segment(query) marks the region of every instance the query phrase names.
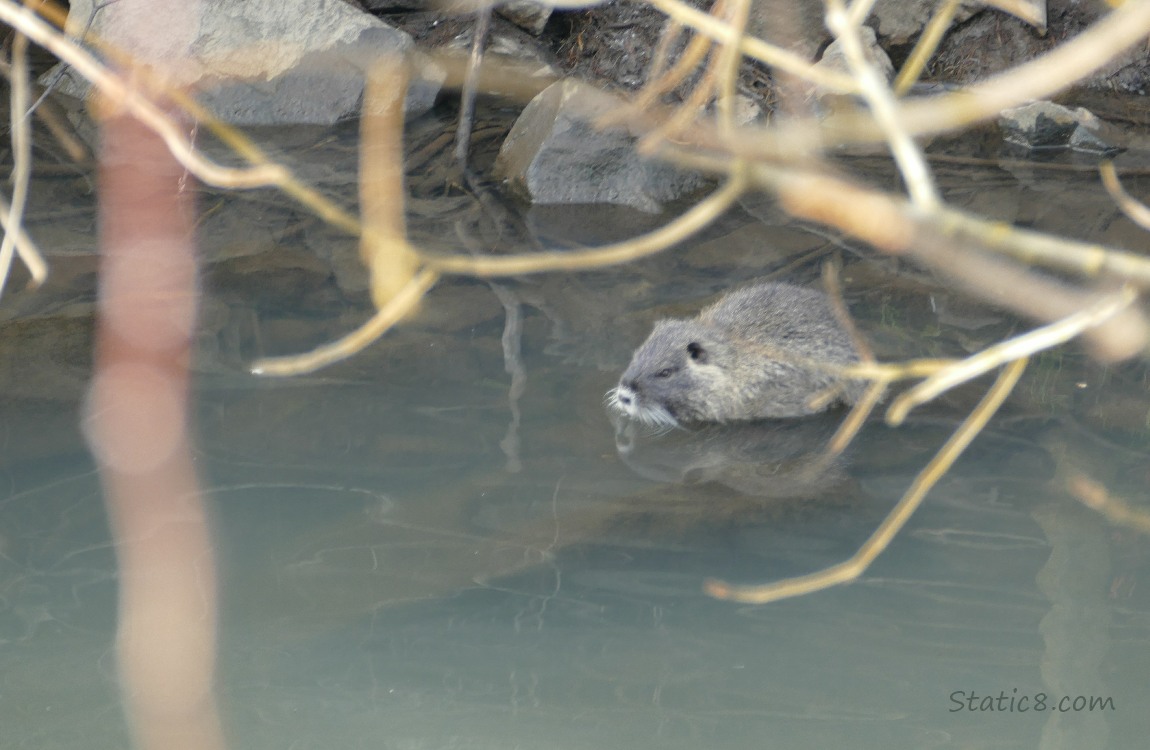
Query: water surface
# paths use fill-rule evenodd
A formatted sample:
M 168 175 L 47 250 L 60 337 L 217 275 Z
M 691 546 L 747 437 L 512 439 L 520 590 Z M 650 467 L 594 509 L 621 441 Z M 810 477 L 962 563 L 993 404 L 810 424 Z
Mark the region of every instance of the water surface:
M 787 220 L 767 203 L 753 199 L 683 247 L 635 265 L 575 276 L 549 275 L 501 282 L 448 278 L 431 292 L 420 315 L 350 362 L 295 380 L 263 380 L 245 373 L 253 357 L 305 350 L 347 331 L 371 314 L 353 243 L 276 195 L 259 192 L 201 197 L 204 309 L 196 362 L 197 462 L 210 504 L 223 581 L 219 695 L 233 748 L 358 748 L 1135 747 L 1146 736 L 1150 622 L 1148 541 L 1082 507 L 1063 490 L 1068 471 L 1085 471 L 1134 504 L 1146 503 L 1149 404 L 1144 363 L 1102 368 L 1073 346 L 1039 357 L 1003 411 L 861 581 L 807 597 L 756 608 L 714 601 L 700 589 L 707 576 L 752 583 L 806 573 L 846 559 L 862 543 L 989 384 L 979 380 L 920 410 L 900 429 L 870 424 L 844 461 L 809 472 L 840 413 L 798 422 L 652 436 L 616 433 L 602 400 L 655 317 L 692 313 L 727 287 L 766 276 L 817 284 L 819 263 L 835 255 L 843 261 L 847 302 L 882 356 L 963 356 L 1031 325 L 948 291 L 930 275 Z M 116 568 L 98 481 L 75 424 L 88 369 L 95 262 L 89 178 L 66 171 L 42 177 L 32 200 L 32 231 L 53 256 L 54 278 L 40 294 L 12 291 L 0 303 L 0 718 L 6 748 L 119 748 L 127 741 L 114 680 Z M 435 142 L 450 125 L 434 117 L 412 125 L 411 235 L 437 252 L 467 252 L 462 236 L 502 250 L 611 241 L 667 220 L 604 208 L 510 211 L 503 226 L 450 182 Z M 1003 220 L 1141 251 L 1147 240 L 1109 205 L 1091 174 L 1026 167 L 935 164 L 949 201 Z M 354 204 L 354 129 L 266 134 L 310 181 Z M 1078 696 L 1104 700 L 1095 710 L 1072 710 Z M 498 120 L 480 139 L 494 143 Z

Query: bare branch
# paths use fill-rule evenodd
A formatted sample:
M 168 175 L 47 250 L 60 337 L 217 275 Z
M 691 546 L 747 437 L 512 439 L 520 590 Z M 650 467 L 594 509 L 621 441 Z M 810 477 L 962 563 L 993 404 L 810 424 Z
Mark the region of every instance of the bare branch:
M 996 412 L 1013 389 L 1029 361 L 1024 357 L 1007 365 L 981 401 L 930 462 L 916 477 L 912 485 L 872 535 L 849 560 L 818 572 L 765 585 L 734 585 L 714 579 L 705 581 L 704 590 L 716 598 L 752 604 L 762 604 L 811 593 L 856 580 L 885 549 L 913 515 L 929 491 L 948 470 Z

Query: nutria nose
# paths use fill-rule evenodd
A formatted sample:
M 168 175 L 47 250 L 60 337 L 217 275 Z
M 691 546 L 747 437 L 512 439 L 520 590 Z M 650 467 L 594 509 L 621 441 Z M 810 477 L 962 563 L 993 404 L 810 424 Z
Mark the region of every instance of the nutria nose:
M 632 406 L 632 399 L 630 395 L 625 393 L 621 393 L 618 397 L 618 402 L 624 406 Z

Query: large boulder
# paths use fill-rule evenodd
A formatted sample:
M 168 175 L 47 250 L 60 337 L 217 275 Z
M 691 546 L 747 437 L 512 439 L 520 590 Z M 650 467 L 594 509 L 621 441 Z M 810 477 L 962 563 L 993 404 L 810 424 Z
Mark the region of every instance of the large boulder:
M 72 0 L 68 24 L 69 33 L 77 34 L 91 21 L 91 31 L 140 61 L 158 68 L 175 84 L 197 87 L 200 99 L 219 119 L 236 124 L 259 125 L 311 123 L 328 124 L 357 113 L 362 97 L 365 70 L 382 55 L 413 55 L 411 37 L 342 0 L 204 0 L 194 3 L 158 3 L 153 0 L 122 0 L 93 9 L 93 0 Z M 409 115 L 427 110 L 432 105 L 441 77 L 429 64 L 418 64 L 406 99 Z M 69 74 L 64 93 L 84 96 L 89 86 L 75 74 Z M 141 17 L 170 10 L 173 16 L 160 25 L 151 17 L 144 32 Z

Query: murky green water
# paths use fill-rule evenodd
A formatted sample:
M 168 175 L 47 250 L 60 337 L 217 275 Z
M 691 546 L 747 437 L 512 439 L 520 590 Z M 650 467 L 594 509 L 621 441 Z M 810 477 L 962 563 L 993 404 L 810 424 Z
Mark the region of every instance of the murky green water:
M 919 412 L 901 429 L 869 425 L 844 462 L 814 473 L 807 470 L 835 425 L 834 417 L 647 438 L 615 432 L 602 401 L 654 317 L 688 312 L 722 289 L 785 269 L 785 278 L 813 284 L 821 259 L 841 253 L 851 308 L 883 356 L 958 356 L 1025 328 L 1024 322 L 950 294 L 922 271 L 846 249 L 761 207 L 735 212 L 688 246 L 634 266 L 572 277 L 553 275 L 501 282 L 449 279 L 432 291 L 420 316 L 350 362 L 298 380 L 260 380 L 244 373 L 252 357 L 304 350 L 350 329 L 370 313 L 354 264 L 355 245 L 274 195 L 204 196 L 205 312 L 197 363 L 197 461 L 212 511 L 223 582 L 219 697 L 233 748 L 1064 748 L 1140 747 L 1149 730 L 1150 540 L 1106 522 L 1062 491 L 1066 471 L 1085 470 L 1130 502 L 1145 505 L 1149 474 L 1145 365 L 1095 366 L 1073 345 L 1037 360 L 1009 404 L 861 581 L 801 599 L 755 608 L 714 601 L 700 591 L 705 577 L 761 582 L 817 570 L 853 554 L 980 395 L 986 381 L 962 388 Z M 114 680 L 116 568 L 96 475 L 74 424 L 87 371 L 94 251 L 83 176 L 46 176 L 33 202 L 33 230 L 57 256 L 53 284 L 40 295 L 14 291 L 0 301 L 0 446 L 0 746 L 16 748 L 117 748 L 127 741 Z M 1089 175 L 937 165 L 950 201 L 1023 224 L 1145 251 L 1148 243 L 1106 203 Z M 460 232 L 507 249 L 530 241 L 606 241 L 660 221 L 617 211 L 537 210 L 500 228 L 467 198 L 442 194 L 443 173 L 428 165 L 412 176 L 412 236 L 440 251 L 460 250 Z M 282 143 L 310 180 L 353 202 L 354 160 L 351 129 L 334 137 L 297 133 Z M 1078 696 L 1107 701 L 1095 710 L 1074 710 Z

